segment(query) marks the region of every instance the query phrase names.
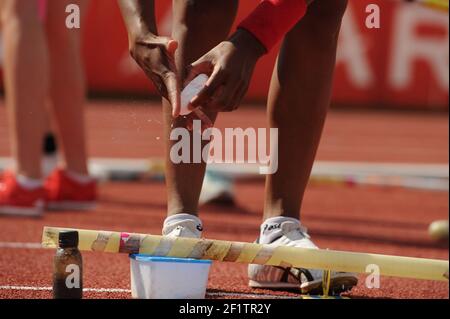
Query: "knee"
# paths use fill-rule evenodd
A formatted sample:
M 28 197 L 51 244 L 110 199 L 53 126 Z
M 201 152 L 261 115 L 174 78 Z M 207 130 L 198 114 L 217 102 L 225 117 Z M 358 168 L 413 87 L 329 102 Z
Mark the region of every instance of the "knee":
M 187 0 L 189 1 L 182 0 L 174 1 L 178 8 L 185 7 L 184 17 L 190 26 L 197 22 L 199 25 L 203 23 L 218 24 L 231 24 L 234 18 L 238 8 L 239 0 Z
M 316 0 L 309 6 L 308 10 L 312 12 L 317 16 L 321 16 L 322 18 L 335 19 L 341 19 L 345 12 L 348 4 L 348 0 L 335 0 L 331 1 L 321 0 Z
M 334 47 L 336 44 L 341 24 L 342 18 L 345 12 L 347 5 L 347 0 L 335 0 L 331 1 L 327 0 L 315 0 L 309 7 L 306 15 L 289 33 L 288 37 L 300 38 L 304 41 L 308 41 L 309 45 L 317 47 L 319 49 L 325 49 L 329 47 Z
M 337 34 L 340 28 L 341 22 L 347 7 L 348 0 L 335 0 L 331 1 L 325 0 L 317 0 L 311 4 L 308 11 L 309 17 L 312 24 L 316 25 L 319 32 L 321 31 L 325 33 L 333 34 Z

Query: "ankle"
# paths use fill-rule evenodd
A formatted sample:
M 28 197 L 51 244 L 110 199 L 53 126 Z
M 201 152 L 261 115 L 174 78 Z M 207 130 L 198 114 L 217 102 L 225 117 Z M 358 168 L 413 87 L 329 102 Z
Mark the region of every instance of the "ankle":
M 297 224 L 300 226 L 300 220 L 295 218 L 282 216 L 277 216 L 266 219 L 261 225 L 260 228 L 260 233 L 259 242 L 263 244 L 267 244 L 273 242 L 277 238 L 281 236 L 283 232 L 282 227 L 282 223 L 289 222 Z
M 288 218 L 299 219 L 299 211 L 300 209 L 296 206 L 292 206 L 284 204 L 286 203 L 276 205 L 268 204 L 266 203 L 263 216 L 264 220 L 268 220 L 272 218 L 284 217 Z
M 168 203 L 168 207 L 167 216 L 169 217 L 177 215 L 181 215 L 198 216 L 198 207 L 193 205 L 182 205 L 179 200 L 169 200 Z M 186 212 L 190 212 L 187 215 Z
M 183 213 L 180 214 L 169 216 L 164 220 L 162 231 L 162 235 L 167 235 L 171 234 L 175 230 L 179 229 L 179 233 L 175 236 L 200 238 L 203 230 L 203 225 L 201 220 L 197 216 L 189 214 Z M 182 231 L 184 226 L 187 230 Z
M 171 215 L 167 217 L 164 221 L 163 225 L 165 226 L 168 224 L 177 222 L 190 219 L 190 220 L 194 220 L 197 222 L 201 223 L 201 221 L 196 215 L 184 213 L 180 213 L 180 214 Z

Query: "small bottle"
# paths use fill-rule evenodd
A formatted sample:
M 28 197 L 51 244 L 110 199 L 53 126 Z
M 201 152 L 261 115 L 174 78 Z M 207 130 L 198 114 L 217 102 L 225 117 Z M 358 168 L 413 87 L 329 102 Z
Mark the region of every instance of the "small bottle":
M 81 299 L 82 297 L 83 286 L 82 277 L 82 256 L 78 249 L 78 243 L 79 239 L 77 231 L 61 231 L 59 234 L 59 246 L 54 257 L 53 291 L 53 295 L 54 299 Z

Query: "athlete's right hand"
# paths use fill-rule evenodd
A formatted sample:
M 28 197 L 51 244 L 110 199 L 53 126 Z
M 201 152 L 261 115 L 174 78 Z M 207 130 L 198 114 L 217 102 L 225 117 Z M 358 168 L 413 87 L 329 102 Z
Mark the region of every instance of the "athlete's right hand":
M 176 68 L 174 56 L 178 46 L 177 41 L 167 37 L 158 36 L 151 34 L 147 34 L 135 38 L 130 45 L 130 53 L 133 58 L 155 85 L 160 95 L 168 99 L 172 107 L 172 117 L 178 117 L 180 110 L 180 82 Z

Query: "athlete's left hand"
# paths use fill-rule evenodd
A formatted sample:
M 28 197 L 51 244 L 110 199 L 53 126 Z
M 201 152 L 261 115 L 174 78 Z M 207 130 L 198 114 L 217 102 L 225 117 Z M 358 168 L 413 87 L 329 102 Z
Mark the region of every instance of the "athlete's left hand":
M 203 89 L 190 101 L 190 108 L 194 109 L 200 106 L 206 111 L 215 112 L 226 112 L 235 110 L 239 105 L 247 90 L 257 61 L 266 51 L 262 44 L 252 35 L 249 32 L 242 29 L 238 29 L 229 40 L 222 42 L 195 62 L 190 65 L 188 75 L 185 82 L 187 84 L 198 75 L 203 73 L 209 75 L 209 78 Z

